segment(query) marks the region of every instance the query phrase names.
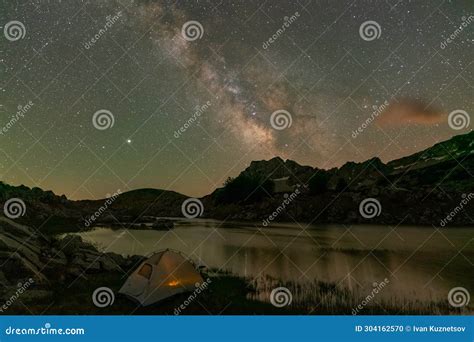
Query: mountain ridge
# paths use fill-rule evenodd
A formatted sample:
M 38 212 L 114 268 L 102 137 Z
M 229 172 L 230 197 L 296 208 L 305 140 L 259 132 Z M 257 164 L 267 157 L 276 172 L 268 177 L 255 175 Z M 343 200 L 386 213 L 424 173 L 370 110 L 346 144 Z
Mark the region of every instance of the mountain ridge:
M 259 220 L 266 216 L 281 201 L 283 194 L 275 189 L 275 183 L 287 182 L 288 190 L 299 185 L 302 194 L 294 201 L 301 212 L 291 213 L 291 207 L 286 215 L 281 215 L 280 220 L 295 219 L 305 221 L 344 223 L 363 223 L 354 211 L 364 197 L 381 197 L 389 201 L 399 201 L 400 192 L 405 194 L 399 207 L 411 202 L 411 198 L 426 201 L 427 196 L 436 197 L 445 201 L 437 209 L 443 207 L 443 211 L 456 204 L 455 198 L 474 187 L 473 177 L 474 171 L 474 132 L 472 131 L 436 144 L 420 152 L 384 163 L 377 157 L 361 162 L 348 161 L 340 167 L 326 170 L 301 164 L 289 159 L 285 160 L 278 156 L 267 160 L 254 161 L 235 178 L 229 178 L 225 185 L 200 198 L 204 205 L 204 217 L 243 220 Z M 83 220 L 110 201 L 100 219 L 104 222 L 123 221 L 143 221 L 146 216 L 182 216 L 181 209 L 182 202 L 189 197 L 174 191 L 149 188 L 137 189 L 113 195 L 108 198 L 92 200 L 70 200 L 64 195 L 57 196 L 51 191 L 44 191 L 36 187 L 30 189 L 23 185 L 16 187 L 0 182 L 0 205 L 12 197 L 21 198 L 27 205 L 25 221 L 41 222 L 53 218 L 71 219 L 80 225 Z M 372 222 L 395 223 L 402 219 L 396 215 L 388 219 L 382 216 Z M 333 202 L 334 209 L 320 207 L 316 202 Z M 471 224 L 472 220 L 461 215 L 462 219 L 458 224 Z M 427 219 L 417 220 L 413 218 L 411 223 L 430 224 Z M 318 217 L 305 214 L 305 210 L 313 212 L 318 210 Z M 436 209 L 436 204 L 427 204 L 427 209 Z M 243 197 L 234 196 L 235 191 Z M 331 209 L 339 214 L 331 214 Z M 340 208 L 335 210 L 339 202 Z

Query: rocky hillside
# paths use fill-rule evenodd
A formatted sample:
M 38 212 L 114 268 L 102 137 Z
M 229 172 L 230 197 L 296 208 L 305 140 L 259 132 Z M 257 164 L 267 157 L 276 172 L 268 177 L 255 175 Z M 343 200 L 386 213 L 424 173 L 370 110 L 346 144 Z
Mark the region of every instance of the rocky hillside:
M 59 196 L 50 191 L 44 191 L 39 188 L 29 188 L 23 185 L 15 187 L 0 182 L 0 204 L 2 208 L 8 200 L 14 198 L 21 199 L 25 205 L 24 214 L 14 221 L 27 224 L 46 233 L 53 232 L 62 232 L 64 227 L 68 231 L 74 231 L 88 228 L 87 221 L 91 221 L 91 217 L 96 216 L 92 223 L 104 222 L 111 223 L 117 223 L 121 221 L 133 222 L 140 216 L 140 222 L 144 222 L 148 218 L 153 221 L 151 217 L 162 216 L 181 216 L 181 203 L 188 197 L 175 192 L 155 189 L 140 189 L 122 193 L 118 192 L 109 198 L 94 200 L 85 200 L 75 201 L 67 199 L 64 195 Z
M 77 279 L 86 279 L 91 275 L 96 275 L 102 273 L 116 272 L 125 273 L 142 261 L 141 257 L 124 258 L 114 253 L 99 253 L 93 246 L 83 242 L 79 236 L 68 236 L 60 241 L 43 235 L 39 231 L 6 218 L 0 217 L 0 277 L 0 295 L 1 303 L 7 303 L 0 308 L 0 313 L 16 312 L 9 306 L 22 308 L 29 305 L 50 304 L 54 302 L 54 290 L 72 282 Z
M 121 220 L 127 219 L 132 221 L 138 218 L 143 222 L 145 217 L 167 216 L 172 217 L 181 216 L 181 206 L 184 200 L 189 197 L 173 191 L 169 191 L 156 189 L 138 189 L 119 194 L 116 198 L 112 197 L 108 199 L 103 199 L 91 201 L 87 200 L 81 201 L 74 203 L 85 211 L 86 217 L 97 210 L 98 208 L 106 206 L 109 215 L 101 215 L 98 221 L 114 221 L 114 217 Z
M 298 188 L 298 195 L 275 217 L 275 221 L 300 221 L 330 223 L 346 223 L 419 224 L 436 225 L 458 206 L 468 193 L 474 192 L 474 132 L 452 138 L 418 153 L 385 164 L 378 157 L 359 163 L 349 162 L 339 168 L 324 170 L 307 166 L 302 166 L 295 162 L 277 157 L 267 161 L 254 161 L 236 179 L 229 179 L 224 187 L 201 199 L 204 205 L 204 216 L 211 218 L 260 221 L 272 214 L 285 199 L 284 194 L 275 190 L 275 179 L 285 179 L 285 188 Z M 182 216 L 181 205 L 187 197 L 177 192 L 153 189 L 141 189 L 119 194 L 108 199 L 73 201 L 48 191 L 23 186 L 15 187 L 0 183 L 0 206 L 12 198 L 18 198 L 25 202 L 26 214 L 15 221 L 28 224 L 46 233 L 87 229 L 99 223 L 133 223 L 151 221 L 157 216 Z M 369 220 L 359 214 L 359 203 L 368 197 L 378 199 L 382 208 L 379 215 Z M 474 214 L 472 201 L 461 210 L 457 210 L 454 218 L 450 221 L 450 225 L 471 225 Z
M 299 165 L 293 161 L 274 158 L 268 161 L 255 161 L 236 178 L 252 179 L 261 183 L 270 179 L 287 177 L 290 185 L 300 184 L 298 196 L 276 217 L 274 221 L 300 221 L 338 223 L 350 223 L 415 224 L 437 225 L 464 200 L 468 193 L 474 192 L 474 131 L 437 144 L 430 148 L 410 156 L 392 161 L 386 164 L 376 157 L 361 163 L 349 162 L 339 168 L 325 170 Z M 263 220 L 274 212 L 285 199 L 283 194 L 265 192 L 266 196 L 255 201 L 250 196 L 242 196 L 231 203 L 221 203 L 219 194 L 225 192 L 226 186 L 203 199 L 208 217 L 227 218 L 238 220 Z M 369 220 L 359 214 L 359 203 L 369 197 L 377 199 L 381 204 L 381 211 L 379 215 Z M 450 221 L 450 225 L 469 225 L 474 223 L 474 201 L 463 206 Z
M 244 170 L 239 176 L 257 177 L 261 176 L 262 177 L 274 179 L 290 176 L 292 183 L 301 182 L 308 182 L 309 178 L 316 169 L 310 166 L 302 166 L 291 160 L 287 160 L 285 161 L 278 156 L 267 161 L 252 161 L 249 167 Z
M 439 190 L 449 192 L 464 193 L 474 191 L 474 131 L 468 134 L 456 136 L 447 141 L 439 143 L 430 148 L 410 156 L 393 161 L 387 164 L 390 170 L 390 180 L 395 181 L 398 186 L 406 188 L 413 188 L 417 186 L 424 188 L 432 188 L 437 186 Z

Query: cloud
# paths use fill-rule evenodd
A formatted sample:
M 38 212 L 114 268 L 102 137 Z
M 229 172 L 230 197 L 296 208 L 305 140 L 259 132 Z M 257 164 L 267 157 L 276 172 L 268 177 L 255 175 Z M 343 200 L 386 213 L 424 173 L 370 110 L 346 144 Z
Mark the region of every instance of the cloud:
M 408 124 L 423 125 L 433 125 L 442 122 L 444 119 L 445 113 L 444 113 L 438 109 L 419 100 L 409 99 L 401 99 L 403 100 L 389 104 L 388 106 L 378 117 L 377 123 L 386 126 L 395 126 Z

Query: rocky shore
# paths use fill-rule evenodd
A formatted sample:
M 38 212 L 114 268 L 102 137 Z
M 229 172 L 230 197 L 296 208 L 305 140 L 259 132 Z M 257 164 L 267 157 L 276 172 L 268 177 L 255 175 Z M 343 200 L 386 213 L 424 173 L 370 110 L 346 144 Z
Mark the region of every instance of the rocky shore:
M 55 301 L 55 289 L 67 286 L 76 281 L 81 280 L 87 281 L 89 277 L 104 274 L 116 273 L 122 275 L 126 275 L 130 269 L 135 268 L 144 258 L 137 256 L 126 258 L 114 253 L 101 253 L 93 246 L 85 242 L 78 236 L 70 235 L 62 239 L 58 239 L 46 236 L 31 228 L 17 223 L 5 217 L 0 217 L 0 273 L 0 281 L 2 285 L 0 291 L 0 301 L 7 304 L 0 308 L 3 312 L 11 306 L 18 307 L 47 302 L 51 303 Z
M 52 314 L 125 315 L 138 314 L 147 315 L 206 314 L 349 314 L 359 297 L 352 292 L 328 283 L 317 283 L 310 291 L 316 296 L 314 301 L 298 303 L 296 299 L 294 305 L 286 307 L 276 307 L 268 302 L 270 289 L 283 285 L 276 280 L 261 283 L 259 279 L 247 279 L 214 270 L 208 270 L 201 274 L 211 285 L 194 300 L 190 300 L 190 293 L 180 294 L 146 307 L 142 307 L 128 298 L 117 293 L 128 276 L 145 258 L 140 256 L 125 257 L 112 253 L 102 253 L 76 235 L 67 235 L 61 239 L 45 236 L 34 229 L 17 223 L 7 218 L 0 217 L 0 311 L 0 315 L 31 314 Z M 435 312 L 442 314 L 454 313 L 465 314 L 469 312 L 455 310 L 446 303 L 435 302 L 426 304 L 412 303 L 407 308 L 405 303 L 390 303 L 384 305 L 383 310 L 378 306 L 367 307 L 363 314 L 431 314 Z M 107 287 L 113 294 L 113 301 L 105 307 L 98 306 L 94 303 L 93 296 L 94 290 Z M 304 290 L 297 283 L 284 285 L 292 290 L 295 295 Z M 315 311 L 313 303 L 322 303 Z M 187 303 L 184 310 L 176 310 L 183 307 L 183 303 Z
M 61 239 L 43 235 L 39 231 L 4 217 L 0 216 L 0 302 L 0 315 L 29 314 L 122 314 L 159 314 L 176 315 L 176 309 L 188 300 L 189 293 L 180 294 L 153 305 L 142 307 L 130 299 L 118 294 L 118 291 L 128 276 L 145 258 L 141 256 L 131 256 L 127 258 L 114 253 L 101 253 L 93 246 L 85 242 L 78 235 L 67 235 Z M 205 279 L 212 278 L 211 287 L 201 294 L 198 301 L 192 301 L 181 314 L 241 314 L 251 312 L 283 312 L 277 308 L 269 304 L 247 299 L 247 295 L 250 290 L 244 280 L 227 274 L 203 275 Z M 115 297 L 112 305 L 104 307 L 95 306 L 92 297 L 94 291 L 101 287 L 110 288 Z M 167 222 L 161 221 L 164 225 L 168 228 Z

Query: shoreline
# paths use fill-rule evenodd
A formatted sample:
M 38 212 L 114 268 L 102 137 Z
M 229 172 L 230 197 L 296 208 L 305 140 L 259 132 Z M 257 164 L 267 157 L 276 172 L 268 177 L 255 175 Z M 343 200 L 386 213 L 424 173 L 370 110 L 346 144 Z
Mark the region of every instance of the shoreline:
M 2 303 L 9 303 L 0 314 L 105 314 L 122 315 L 127 314 L 174 315 L 174 310 L 188 298 L 189 293 L 180 294 L 147 307 L 138 306 L 135 302 L 117 293 L 130 273 L 138 267 L 146 257 L 135 255 L 125 257 L 115 253 L 103 253 L 77 235 L 67 235 L 62 239 L 40 235 L 32 229 L 5 218 L 0 218 L 0 240 L 4 242 L 0 247 L 0 260 L 4 266 L 0 271 L 0 278 L 4 286 L 0 291 L 0 299 Z M 180 313 L 205 315 L 212 314 L 264 314 L 287 315 L 324 314 L 349 315 L 363 298 L 366 292 L 351 290 L 333 283 L 315 281 L 311 288 L 302 289 L 297 284 L 287 283 L 272 278 L 264 279 L 247 278 L 224 272 L 217 273 L 212 267 L 202 275 L 211 279 L 210 287 Z M 380 302 L 364 308 L 359 314 L 388 314 L 472 314 L 473 310 L 468 307 L 462 310 L 450 307 L 447 302 L 422 302 L 407 299 L 387 301 L 380 298 Z M 282 285 L 293 292 L 293 304 L 287 307 L 276 307 L 270 303 L 270 290 Z M 95 307 L 92 298 L 93 292 L 100 287 L 110 288 L 115 294 L 115 301 L 112 306 L 104 308 Z M 25 285 L 26 279 L 33 279 L 26 289 L 12 302 L 12 295 L 18 291 L 19 284 Z M 302 300 L 297 294 L 304 290 L 311 292 L 311 299 Z

